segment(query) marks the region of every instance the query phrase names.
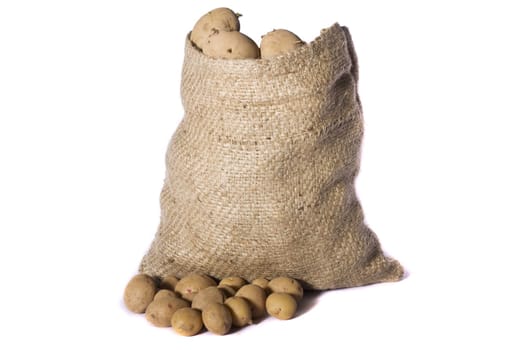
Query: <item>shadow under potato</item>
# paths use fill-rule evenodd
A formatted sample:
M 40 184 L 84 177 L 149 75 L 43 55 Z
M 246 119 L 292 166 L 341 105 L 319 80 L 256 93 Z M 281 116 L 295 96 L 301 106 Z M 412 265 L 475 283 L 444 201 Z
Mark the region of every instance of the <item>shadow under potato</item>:
M 302 300 L 298 302 L 298 308 L 296 314 L 294 318 L 302 316 L 304 314 L 314 307 L 317 303 L 319 297 L 322 292 L 323 291 L 311 290 L 305 290 L 303 295 L 303 299 Z

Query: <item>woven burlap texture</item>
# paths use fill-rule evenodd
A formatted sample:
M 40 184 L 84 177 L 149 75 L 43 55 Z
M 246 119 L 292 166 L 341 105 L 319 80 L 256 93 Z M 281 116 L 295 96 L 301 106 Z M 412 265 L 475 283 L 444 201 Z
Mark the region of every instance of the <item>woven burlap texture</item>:
M 356 56 L 348 29 L 336 24 L 323 31 L 314 41 L 286 55 L 269 59 L 243 60 L 213 59 L 205 56 L 187 40 L 182 75 L 181 94 L 185 114 L 169 144 L 166 159 L 166 176 L 160 199 L 161 211 L 160 225 L 149 250 L 142 260 L 139 270 L 155 276 L 175 275 L 180 277 L 192 272 L 202 272 L 217 278 L 234 275 L 250 280 L 260 277 L 288 276 L 301 280 L 307 289 L 331 289 L 398 280 L 404 275 L 401 264 L 383 254 L 377 237 L 365 224 L 362 210 L 353 184 L 358 171 L 363 128 L 362 112 L 357 90 L 358 71 Z

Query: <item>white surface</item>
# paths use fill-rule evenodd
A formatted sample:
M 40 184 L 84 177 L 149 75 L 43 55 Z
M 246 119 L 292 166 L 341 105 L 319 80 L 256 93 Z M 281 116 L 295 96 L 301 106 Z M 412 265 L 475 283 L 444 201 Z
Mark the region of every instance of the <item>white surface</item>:
M 1 349 L 58 348 L 92 349 L 96 348 L 201 348 L 207 344 L 222 349 L 236 349 L 242 346 L 314 345 L 356 349 L 445 349 L 462 348 L 523 349 L 523 303 L 524 167 L 524 26 L 519 1 L 428 1 L 325 1 L 294 7 L 295 2 L 197 1 L 98 1 L 2 1 L 0 5 L 0 266 L 2 274 L 0 325 Z M 403 282 L 327 292 L 314 296 L 301 316 L 286 323 L 270 319 L 223 338 L 206 334 L 187 339 L 149 325 L 143 317 L 129 314 L 122 306 L 122 291 L 152 239 L 159 219 L 158 199 L 163 179 L 165 147 L 183 114 L 179 93 L 184 37 L 201 14 L 217 6 L 228 6 L 242 13 L 242 29 L 255 39 L 273 28 L 286 27 L 308 41 L 336 21 L 350 28 L 360 61 L 360 88 L 366 124 L 361 171 L 357 185 L 368 223 L 377 233 L 385 250 L 402 262 L 410 274 Z

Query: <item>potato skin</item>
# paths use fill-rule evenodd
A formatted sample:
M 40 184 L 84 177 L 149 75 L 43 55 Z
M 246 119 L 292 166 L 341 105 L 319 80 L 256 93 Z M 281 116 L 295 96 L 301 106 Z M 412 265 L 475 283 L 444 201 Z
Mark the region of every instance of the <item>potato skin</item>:
M 231 313 L 232 317 L 232 324 L 237 327 L 243 327 L 247 325 L 252 324 L 252 313 L 250 305 L 246 299 L 239 297 L 234 296 L 227 299 L 224 304 L 228 307 Z
M 242 33 L 234 31 L 230 32 L 217 30 L 211 35 L 207 39 L 202 48 L 203 53 L 208 56 L 213 58 L 232 59 L 255 59 L 260 57 L 260 50 L 256 43 L 249 37 Z
M 251 284 L 257 285 L 264 289 L 267 294 L 268 294 L 271 292 L 268 288 L 269 280 L 265 278 L 261 277 L 262 278 L 257 278 L 252 281 Z
M 266 299 L 266 292 L 259 286 L 251 284 L 248 284 L 241 287 L 237 292 L 235 296 L 242 297 L 247 300 L 251 308 L 252 312 L 252 317 L 255 319 L 263 317 L 266 315 L 265 303 Z
M 226 285 L 221 285 L 219 284 L 217 288 L 222 292 L 225 298 L 228 298 L 234 296 L 236 292 L 236 290 L 230 286 Z
M 237 290 L 247 283 L 247 281 L 240 277 L 236 276 L 231 276 L 223 278 L 219 283 L 219 286 L 224 285 L 229 286 Z
M 223 303 L 225 298 L 223 292 L 215 286 L 211 286 L 206 288 L 199 291 L 194 297 L 192 302 L 191 307 L 202 311 L 207 305 L 214 302 L 217 303 Z
M 185 336 L 191 336 L 195 335 L 200 332 L 203 326 L 201 311 L 187 307 L 188 308 L 182 308 L 176 311 L 173 315 L 171 320 L 171 324 L 174 331 L 179 334 Z
M 173 299 L 177 297 L 176 293 L 174 291 L 166 289 L 160 289 L 155 295 L 153 301 L 164 298 L 171 298 Z
M 175 292 L 180 293 L 183 299 L 187 300 L 191 302 L 196 294 L 201 290 L 207 287 L 218 285 L 212 278 L 203 274 L 196 273 L 192 273 L 180 279 L 175 288 Z
M 266 309 L 269 314 L 274 317 L 281 320 L 288 320 L 294 317 L 297 309 L 297 303 L 296 299 L 292 296 L 288 294 L 284 293 L 271 293 L 266 300 Z
M 292 51 L 301 46 L 305 44 L 298 36 L 291 32 L 287 30 L 283 29 L 278 29 L 270 32 L 263 36 L 260 45 L 261 58 L 268 58 L 278 56 Z
M 149 304 L 152 302 L 157 291 L 157 287 L 154 279 L 146 274 L 137 274 L 128 283 L 124 292 L 124 304 L 129 310 L 135 313 L 144 313 Z
M 211 303 L 206 306 L 202 312 L 202 318 L 204 326 L 211 332 L 218 335 L 223 335 L 229 332 L 232 325 L 232 316 L 230 310 L 223 304 L 215 303 Z
M 208 38 L 212 34 L 217 30 L 224 31 L 240 31 L 240 24 L 238 18 L 240 16 L 228 8 L 222 7 L 221 8 L 217 8 L 203 15 L 196 23 L 190 35 L 190 40 L 198 47 L 202 49 Z
M 182 308 L 189 307 L 189 303 L 185 300 L 178 298 L 173 298 L 166 297 L 155 300 L 149 304 L 146 310 L 146 319 L 155 326 L 160 327 L 169 327 L 171 324 L 171 320 L 173 315 L 177 310 Z
M 295 279 L 283 276 L 272 279 L 268 284 L 268 289 L 273 293 L 285 293 L 289 294 L 295 298 L 298 303 L 303 297 L 304 292 L 302 287 L 300 283 Z
M 175 289 L 175 287 L 179 280 L 177 277 L 172 275 L 173 276 L 168 276 L 162 279 L 160 286 L 161 289 L 168 289 L 174 291 Z

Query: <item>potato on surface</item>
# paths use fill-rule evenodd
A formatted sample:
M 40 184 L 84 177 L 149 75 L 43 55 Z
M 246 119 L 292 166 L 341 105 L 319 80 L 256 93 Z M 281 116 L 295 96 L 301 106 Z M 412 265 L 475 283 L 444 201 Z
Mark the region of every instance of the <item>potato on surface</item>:
M 267 293 L 268 295 L 269 293 L 268 285 L 269 281 L 269 280 L 265 278 L 257 278 L 252 281 L 251 280 L 251 284 L 257 285 L 264 289 Z
M 174 313 L 171 319 L 171 325 L 174 331 L 179 334 L 185 336 L 192 336 L 200 332 L 203 326 L 201 311 L 187 307 L 178 310 Z
M 218 287 L 217 287 L 223 294 L 225 298 L 225 299 L 231 297 L 235 295 L 237 290 L 231 287 L 232 286 L 222 285 L 218 285 Z
M 162 279 L 160 283 L 160 288 L 163 289 L 168 289 L 174 291 L 175 289 L 175 287 L 179 280 L 176 276 L 167 276 Z
M 237 290 L 248 282 L 246 280 L 240 277 L 236 276 L 230 276 L 224 278 L 219 282 L 219 286 L 224 285 L 229 286 Z
M 164 298 L 172 298 L 172 299 L 177 297 L 176 293 L 174 291 L 166 289 L 160 289 L 155 295 L 153 301 Z
M 237 327 L 242 327 L 247 325 L 252 324 L 252 314 L 250 305 L 246 299 L 239 297 L 234 296 L 227 299 L 224 304 L 228 307 L 231 313 L 232 317 L 232 324 Z
M 300 301 L 303 297 L 303 289 L 300 283 L 296 280 L 292 278 L 281 276 L 283 277 L 277 277 L 271 280 L 268 284 L 268 289 L 272 292 L 277 292 L 286 293 L 291 295 L 297 300 L 295 301 Z
M 232 317 L 231 313 L 227 307 L 223 304 L 216 303 L 212 303 L 207 305 L 205 309 L 202 312 L 202 319 L 205 326 L 209 331 L 215 334 L 222 335 L 226 334 L 230 330 L 232 323 Z
M 152 302 L 157 291 L 157 287 L 154 279 L 148 275 L 144 274 L 137 274 L 128 283 L 124 292 L 124 302 L 126 307 L 131 311 L 137 313 L 144 313 L 149 304 Z
M 284 293 L 271 293 L 266 300 L 266 307 L 268 314 L 276 318 L 283 320 L 287 320 L 293 318 L 297 309 L 297 302 L 294 297 L 288 294 Z
M 171 324 L 171 319 L 173 315 L 177 310 L 182 308 L 189 307 L 189 303 L 185 300 L 178 298 L 172 298 L 166 297 L 155 300 L 149 304 L 146 310 L 146 318 L 149 322 L 158 327 L 169 327 Z
M 256 285 L 251 284 L 247 284 L 240 288 L 237 292 L 235 296 L 242 297 L 246 299 L 250 305 L 252 312 L 252 317 L 255 319 L 260 318 L 266 315 L 265 303 L 266 299 L 266 292 L 260 287 Z
M 203 274 L 196 273 L 192 273 L 180 279 L 175 288 L 175 292 L 179 292 L 182 298 L 191 302 L 196 294 L 201 290 L 207 287 L 218 285 L 212 278 Z
M 223 303 L 225 298 L 223 292 L 215 286 L 211 286 L 206 288 L 199 291 L 194 297 L 192 302 L 191 307 L 202 311 L 208 304 L 213 303 Z

